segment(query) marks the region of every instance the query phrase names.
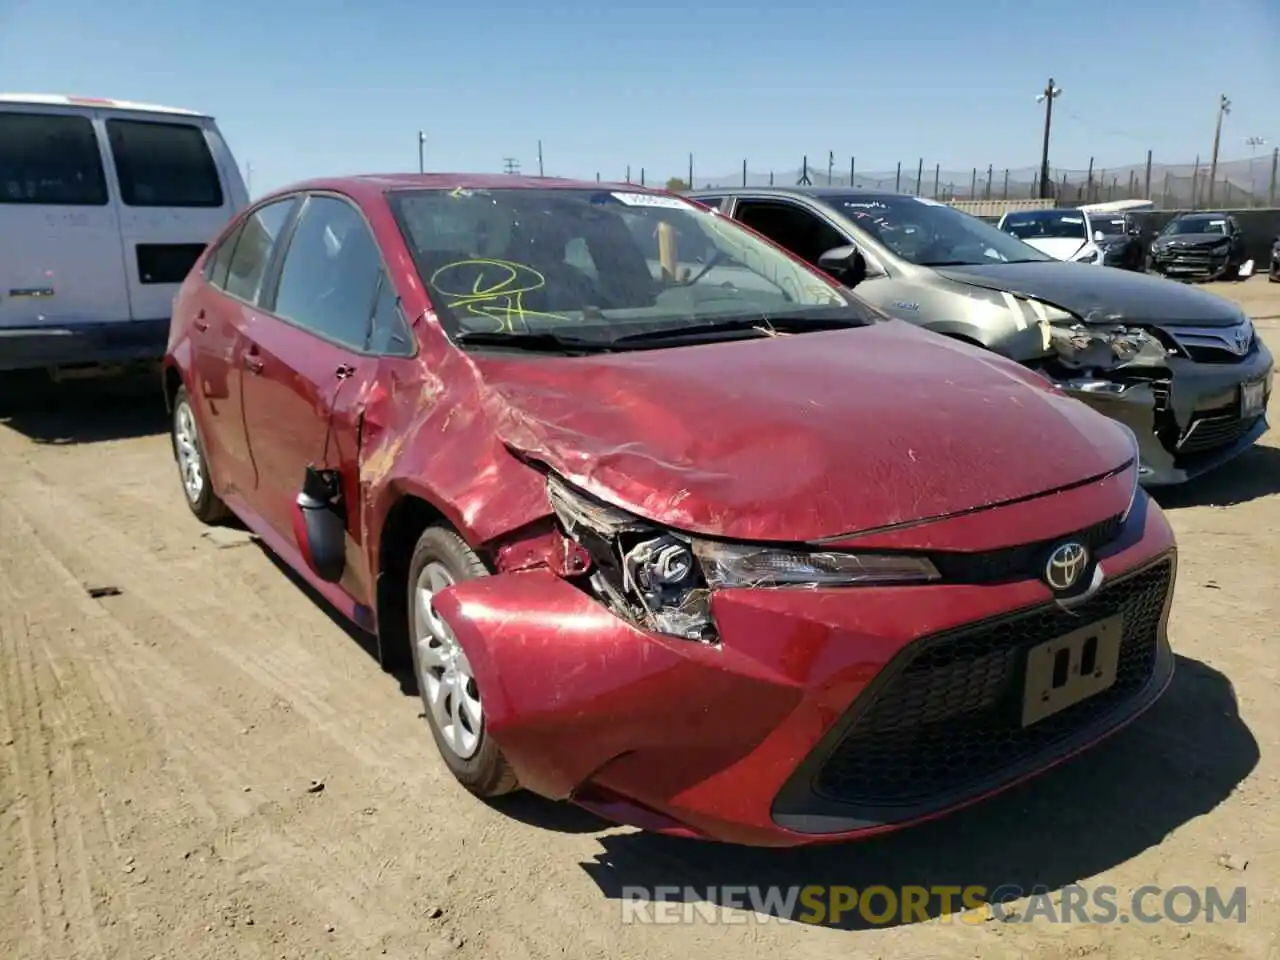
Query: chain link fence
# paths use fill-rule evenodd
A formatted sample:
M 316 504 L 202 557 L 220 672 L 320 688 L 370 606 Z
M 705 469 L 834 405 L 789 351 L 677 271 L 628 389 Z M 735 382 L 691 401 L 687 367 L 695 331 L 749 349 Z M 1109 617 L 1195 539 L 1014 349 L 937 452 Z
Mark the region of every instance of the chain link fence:
M 1200 209 L 1211 207 L 1235 209 L 1275 207 L 1280 200 L 1280 147 L 1267 154 L 1219 162 L 1211 180 L 1209 163 L 1197 160 L 1192 163 L 1156 163 L 1149 154 L 1146 162 L 1117 168 L 1051 169 L 1050 195 L 1063 205 L 1130 199 L 1150 199 L 1157 209 Z M 1040 197 L 1039 168 L 1001 168 L 993 165 L 965 170 L 946 169 L 923 159 L 900 163 L 892 171 L 859 171 L 855 157 L 841 160 L 830 153 L 822 163 L 814 163 L 814 155 L 804 156 L 794 169 L 762 172 L 745 161 L 740 171 L 706 177 L 691 164 L 692 185 L 687 174 L 665 182 L 674 189 L 777 185 L 841 186 L 925 196 L 944 201 L 963 200 L 1009 201 Z M 626 179 L 634 181 L 629 167 Z M 650 186 L 662 183 L 649 178 Z

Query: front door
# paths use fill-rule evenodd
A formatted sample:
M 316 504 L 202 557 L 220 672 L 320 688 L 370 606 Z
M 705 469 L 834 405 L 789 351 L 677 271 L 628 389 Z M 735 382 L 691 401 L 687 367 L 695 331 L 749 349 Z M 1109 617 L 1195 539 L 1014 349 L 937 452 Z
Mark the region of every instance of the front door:
M 374 238 L 360 211 L 347 200 L 328 194 L 309 197 L 293 230 L 276 280 L 262 301 L 269 308 L 244 327 L 243 402 L 249 446 L 257 468 L 257 487 L 252 497 L 252 508 L 283 537 L 293 541 L 292 512 L 308 466 L 339 471 L 347 512 L 347 570 L 341 585 L 357 602 L 368 602 L 371 589 L 362 547 L 358 464 L 361 413 L 370 382 L 378 373 L 379 359 L 368 350 L 371 322 L 383 267 Z

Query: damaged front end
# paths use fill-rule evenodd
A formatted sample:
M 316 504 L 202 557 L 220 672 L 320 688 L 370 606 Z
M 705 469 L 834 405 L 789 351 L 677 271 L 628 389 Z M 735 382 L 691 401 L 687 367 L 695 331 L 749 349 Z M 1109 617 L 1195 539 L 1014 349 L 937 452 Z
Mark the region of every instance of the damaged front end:
M 1187 344 L 1194 342 L 1184 329 L 1128 322 L 1117 316 L 1092 315 L 1084 319 L 1056 319 L 1048 326 L 1051 352 L 1038 369 L 1057 386 L 1132 430 L 1140 443 L 1142 483 L 1151 486 L 1182 482 L 1234 458 L 1265 432 L 1265 396 L 1269 392 L 1271 360 L 1260 344 L 1254 345 L 1252 328 L 1246 319 L 1241 322 L 1250 342 L 1238 352 L 1218 350 L 1213 362 L 1202 361 Z
M 722 588 L 848 586 L 862 584 L 930 583 L 940 577 L 927 558 L 904 555 L 832 552 L 791 546 L 726 542 L 673 531 L 602 502 L 553 475 L 548 477 L 548 495 L 566 536 L 582 547 L 592 561 L 584 578 L 591 592 L 616 615 L 645 630 L 711 645 L 720 643 L 711 608 L 712 591 Z

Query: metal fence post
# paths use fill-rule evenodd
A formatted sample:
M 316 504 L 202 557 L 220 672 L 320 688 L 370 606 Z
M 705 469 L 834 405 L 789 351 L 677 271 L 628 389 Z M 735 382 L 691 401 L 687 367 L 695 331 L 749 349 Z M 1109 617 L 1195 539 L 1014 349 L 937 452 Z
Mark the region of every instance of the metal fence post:
M 1278 168 L 1280 168 L 1280 147 L 1273 150 L 1273 158 L 1269 186 L 1269 206 L 1274 208 L 1276 204 L 1277 185 L 1277 180 Z

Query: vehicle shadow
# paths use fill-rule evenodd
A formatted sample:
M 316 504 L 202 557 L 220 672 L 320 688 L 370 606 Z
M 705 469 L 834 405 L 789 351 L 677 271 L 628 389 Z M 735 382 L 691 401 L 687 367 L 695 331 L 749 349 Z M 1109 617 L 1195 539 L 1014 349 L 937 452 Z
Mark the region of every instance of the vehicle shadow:
M 363 629 L 337 609 L 296 571 L 259 539 L 254 537 L 253 542 L 280 573 L 309 598 L 325 615 L 369 656 L 377 663 L 379 659 L 378 639 L 374 634 Z M 386 671 L 398 684 L 402 694 L 416 697 L 418 693 L 417 683 L 411 663 L 402 663 Z M 244 529 L 238 521 L 234 521 L 234 526 Z
M 721 895 L 738 901 L 720 905 L 743 907 L 742 886 L 764 895 L 775 886 L 784 902 L 788 890 L 814 885 L 887 888 L 954 886 L 983 888 L 991 900 L 1006 900 L 996 891 L 1056 890 L 1100 873 L 1161 842 L 1172 830 L 1218 806 L 1259 762 L 1259 747 L 1240 717 L 1232 685 L 1224 675 L 1198 661 L 1179 656 L 1174 680 L 1165 696 L 1134 725 L 1093 750 L 1005 794 L 932 823 L 856 843 L 796 849 L 756 849 L 669 838 L 633 831 L 600 836 L 601 851 L 582 867 L 608 899 L 634 899 L 638 887 L 643 899 L 692 904 L 690 908 L 665 907 L 682 915 L 700 916 L 697 905 L 715 904 Z M 745 905 L 759 914 L 781 916 L 845 930 L 867 929 L 873 925 L 855 909 L 834 920 L 807 912 L 806 903 L 796 901 L 789 911 L 783 904 L 748 897 Z M 922 913 L 905 922 L 936 918 L 944 912 L 941 896 L 930 898 Z M 876 926 L 901 925 L 900 914 Z M 957 896 L 952 912 L 963 909 Z
M 1262 445 L 1255 445 L 1236 459 L 1211 472 L 1179 486 L 1155 489 L 1150 492 L 1164 510 L 1171 510 L 1197 506 L 1234 506 L 1280 493 L 1280 448 Z
M 38 376 L 5 374 L 0 380 L 0 424 L 21 433 L 37 444 L 60 445 L 81 444 L 158 435 L 169 431 L 169 422 L 158 377 L 152 372 L 89 380 L 75 380 L 57 383 L 42 374 Z

